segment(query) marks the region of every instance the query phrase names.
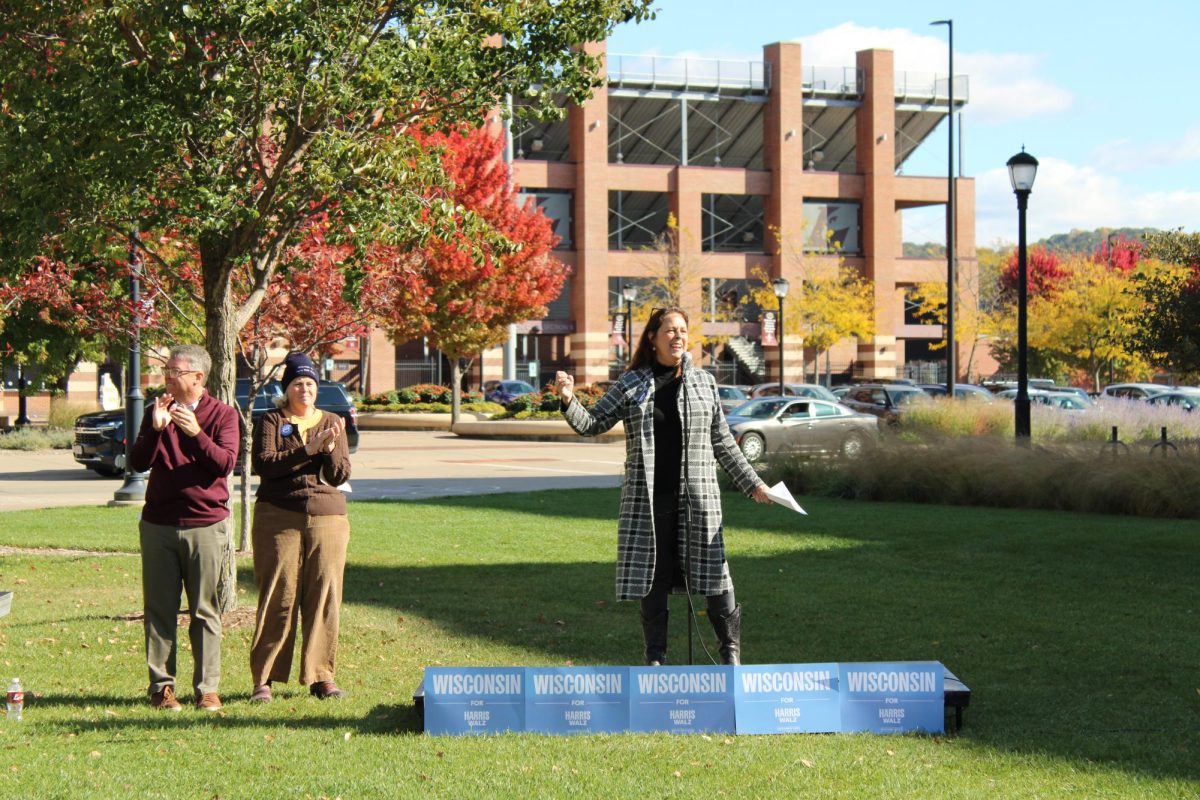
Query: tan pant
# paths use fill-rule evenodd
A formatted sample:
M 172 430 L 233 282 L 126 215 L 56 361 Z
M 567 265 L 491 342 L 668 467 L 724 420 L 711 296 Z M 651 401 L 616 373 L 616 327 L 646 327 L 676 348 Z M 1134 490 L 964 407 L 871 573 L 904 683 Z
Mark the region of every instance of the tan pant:
M 199 694 L 217 692 L 221 673 L 221 648 L 222 624 L 217 595 L 222 561 L 226 550 L 232 547 L 228 519 L 200 528 L 174 528 L 140 520 L 139 524 L 145 620 L 145 642 L 150 681 L 149 693 L 158 693 L 168 686 L 175 688 L 177 616 L 180 610 L 181 586 L 187 597 L 191 620 L 188 629 L 193 659 L 192 689 Z
M 259 592 L 255 631 L 250 654 L 251 675 L 255 686 L 289 680 L 296 634 L 296 617 L 300 616 L 301 636 L 300 684 L 306 685 L 319 681 L 332 681 L 334 677 L 345 561 L 349 534 L 348 518 L 344 515 L 311 516 L 301 512 L 288 511 L 261 501 L 255 507 L 252 533 L 255 577 Z

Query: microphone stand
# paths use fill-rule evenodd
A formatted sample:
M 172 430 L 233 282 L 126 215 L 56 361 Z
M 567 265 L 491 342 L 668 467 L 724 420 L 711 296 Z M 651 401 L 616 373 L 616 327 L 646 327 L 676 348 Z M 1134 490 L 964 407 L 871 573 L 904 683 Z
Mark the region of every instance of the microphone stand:
M 689 461 L 690 410 L 687 393 L 687 369 L 690 359 L 689 354 L 684 353 L 681 360 L 680 396 L 683 402 L 682 439 L 683 463 L 683 505 L 685 536 L 685 589 L 687 597 L 688 615 L 688 665 L 694 665 L 693 631 L 698 625 L 695 609 L 693 603 L 690 583 L 692 564 L 691 552 L 692 544 L 691 504 Z

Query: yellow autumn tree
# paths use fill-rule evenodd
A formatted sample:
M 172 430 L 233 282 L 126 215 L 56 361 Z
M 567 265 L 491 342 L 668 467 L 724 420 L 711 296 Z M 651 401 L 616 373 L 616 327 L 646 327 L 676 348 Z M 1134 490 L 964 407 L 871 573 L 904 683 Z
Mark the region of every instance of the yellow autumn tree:
M 998 302 L 1000 272 L 1008 256 L 1008 251 L 1001 248 L 978 248 L 977 270 L 958 271 L 955 312 L 955 338 L 961 354 L 965 346 L 966 354 L 958 369 L 969 381 L 974 377 L 976 360 L 989 340 L 1001 333 L 1004 327 L 1004 316 L 1011 310 L 1001 308 Z M 916 283 L 906 294 L 908 302 L 914 303 L 918 317 L 943 325 L 943 331 L 947 323 L 947 285 L 945 281 Z M 930 345 L 931 351 L 946 348 L 946 338 L 943 332 L 943 339 Z
M 633 319 L 645 323 L 654 308 L 675 306 L 698 311 L 696 304 L 698 296 L 689 296 L 688 292 L 698 287 L 703 291 L 711 279 L 703 278 L 704 257 L 684 255 L 680 246 L 680 237 L 687 232 L 681 229 L 673 213 L 669 212 L 663 232 L 657 235 L 652 243 L 644 248 L 646 275 L 639 281 L 637 298 L 633 305 Z M 728 334 L 703 333 L 699 318 L 693 318 L 692 341 L 715 352 L 716 346 L 728 339 Z M 722 302 L 704 310 L 703 319 L 712 322 L 725 322 L 736 320 L 736 308 Z
M 813 373 L 816 383 L 819 370 L 820 355 L 825 353 L 827 381 L 830 371 L 829 350 L 840 341 L 849 337 L 871 337 L 875 333 L 873 285 L 840 258 L 833 262 L 829 259 L 803 258 L 797 265 L 801 280 L 799 285 L 793 285 L 786 300 L 782 334 L 803 337 L 805 346 L 814 350 Z M 778 301 L 773 290 L 772 279 L 762 267 L 754 267 L 743 302 L 752 302 L 765 309 L 776 308 Z
M 1120 363 L 1123 373 L 1132 377 L 1146 377 L 1150 371 L 1149 365 L 1128 346 L 1133 330 L 1130 320 L 1142 312 L 1143 302 L 1133 290 L 1129 274 L 1084 257 L 1076 257 L 1063 264 L 1069 275 L 1055 292 L 1032 298 L 1028 308 L 1028 338 L 1030 347 L 1050 354 L 1070 368 L 1085 371 L 1092 377 L 1094 389 L 1099 391 L 1101 370 L 1113 362 Z M 1138 265 L 1138 272 L 1162 269 L 1158 262 L 1146 261 Z

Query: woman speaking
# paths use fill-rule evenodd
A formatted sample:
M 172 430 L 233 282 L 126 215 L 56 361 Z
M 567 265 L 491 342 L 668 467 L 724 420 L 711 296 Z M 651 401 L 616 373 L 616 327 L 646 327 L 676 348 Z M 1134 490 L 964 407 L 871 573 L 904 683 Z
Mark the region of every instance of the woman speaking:
M 741 615 L 724 553 L 721 500 L 715 464 L 718 460 L 740 490 L 759 502 L 769 503 L 765 486 L 733 441 L 722 412 L 714 379 L 707 372 L 690 368 L 687 313 L 680 308 L 654 309 L 643 331 L 627 371 L 591 410 L 585 409 L 574 396 L 574 378 L 563 372 L 556 373 L 556 386 L 567 422 L 580 435 L 593 436 L 609 430 L 619 419 L 624 425 L 627 453 L 618 527 L 617 594 L 619 600 L 640 599 L 646 665 L 665 664 L 667 645 L 669 594 L 680 587 L 706 596 L 708 616 L 719 641 L 722 664 L 739 664 Z

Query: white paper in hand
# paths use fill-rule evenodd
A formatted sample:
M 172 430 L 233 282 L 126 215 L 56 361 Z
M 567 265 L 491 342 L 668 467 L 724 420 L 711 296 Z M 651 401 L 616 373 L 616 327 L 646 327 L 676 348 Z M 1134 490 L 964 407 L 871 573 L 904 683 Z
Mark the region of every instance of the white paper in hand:
M 774 502 L 780 505 L 795 511 L 803 515 L 807 515 L 807 513 L 796 501 L 784 483 L 781 481 L 767 489 L 767 496 Z

